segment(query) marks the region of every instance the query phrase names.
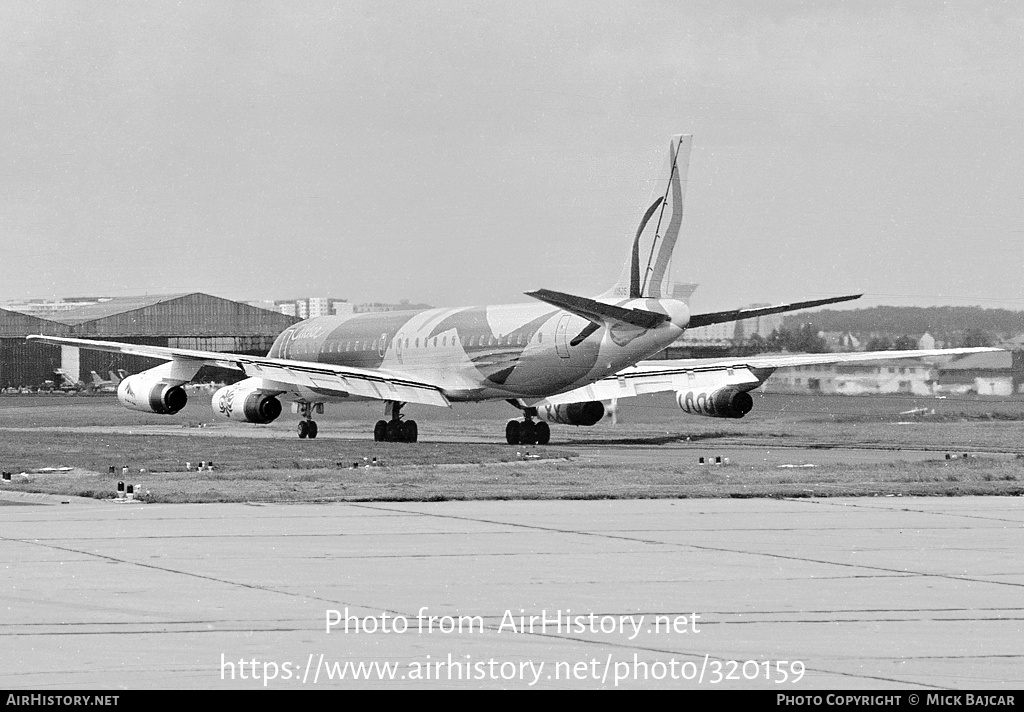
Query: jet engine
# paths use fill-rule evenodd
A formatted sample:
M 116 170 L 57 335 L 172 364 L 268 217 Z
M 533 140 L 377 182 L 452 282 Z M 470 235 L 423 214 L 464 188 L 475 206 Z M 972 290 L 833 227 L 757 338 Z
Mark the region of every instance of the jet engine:
M 169 382 L 160 377 L 141 373 L 126 378 L 118 385 L 117 396 L 120 403 L 127 408 L 135 410 L 164 414 L 174 414 L 181 410 L 187 404 L 187 394 L 180 383 Z
M 591 426 L 601 421 L 606 416 L 606 405 L 600 401 L 592 401 L 559 405 L 546 405 L 537 407 L 537 414 L 543 421 L 568 425 L 585 426 Z
M 747 391 L 741 391 L 733 387 L 724 387 L 709 393 L 702 391 L 677 391 L 676 396 L 677 403 L 686 412 L 704 416 L 724 418 L 742 418 L 753 408 L 752 398 Z
M 273 395 L 263 392 L 259 388 L 249 387 L 239 384 L 224 387 L 215 392 L 212 398 L 212 409 L 217 415 L 229 419 L 244 422 L 262 424 L 270 423 L 282 413 L 282 403 Z

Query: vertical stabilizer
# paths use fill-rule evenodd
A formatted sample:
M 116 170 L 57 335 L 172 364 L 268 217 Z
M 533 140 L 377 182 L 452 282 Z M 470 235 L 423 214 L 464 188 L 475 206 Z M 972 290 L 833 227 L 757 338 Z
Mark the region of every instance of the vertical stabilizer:
M 667 167 L 656 186 L 634 237 L 628 259 L 617 283 L 601 297 L 642 298 L 671 297 L 671 261 L 681 227 L 692 139 L 692 135 L 675 135 L 670 142 Z

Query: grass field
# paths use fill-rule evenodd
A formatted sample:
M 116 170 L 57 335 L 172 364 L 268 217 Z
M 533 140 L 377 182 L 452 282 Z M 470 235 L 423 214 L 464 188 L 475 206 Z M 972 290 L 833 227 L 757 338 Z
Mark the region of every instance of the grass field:
M 516 413 L 505 404 L 457 406 L 453 409 L 407 408 L 408 415 L 420 422 L 420 444 L 374 443 L 368 433 L 381 411 L 379 404 L 345 404 L 318 418 L 323 436 L 312 442 L 290 436 L 296 417 L 287 415 L 267 427 L 214 421 L 206 394 L 197 394 L 181 413 L 168 417 L 123 410 L 111 396 L 0 396 L 0 466 L 15 475 L 0 490 L 111 498 L 120 479 L 137 484 L 146 501 L 173 502 L 702 497 L 757 497 L 959 495 L 1021 495 L 1024 491 L 1024 460 L 1014 456 L 1023 451 L 1024 403 L 1016 399 L 936 399 L 905 397 L 823 397 L 756 394 L 754 411 L 741 421 L 691 417 L 679 411 L 671 398 L 651 397 L 620 403 L 618 427 L 576 428 L 554 425 L 551 446 L 524 448 L 501 444 L 505 421 Z M 792 448 L 795 453 L 850 447 L 869 454 L 848 463 L 834 461 L 809 468 L 784 469 L 755 462 L 718 467 L 698 465 L 694 457 L 649 456 L 687 441 L 711 446 Z M 186 471 L 185 462 L 214 461 L 214 471 Z M 897 459 L 903 450 L 934 452 L 909 462 Z M 625 453 L 613 466 L 592 454 L 608 452 Z M 69 473 L 37 472 L 45 467 L 71 467 Z M 927 408 L 927 415 L 900 415 L 916 408 Z M 132 474 L 121 477 L 125 464 Z

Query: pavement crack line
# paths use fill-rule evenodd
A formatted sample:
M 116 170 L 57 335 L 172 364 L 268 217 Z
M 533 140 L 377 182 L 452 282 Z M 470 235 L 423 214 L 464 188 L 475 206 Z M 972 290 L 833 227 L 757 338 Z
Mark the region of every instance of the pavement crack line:
M 850 568 L 869 571 L 876 571 L 908 577 L 916 576 L 1024 588 L 1024 583 L 1004 581 L 995 581 L 987 579 L 949 574 L 896 569 L 888 567 L 832 561 L 767 552 L 759 552 L 689 543 L 682 543 L 599 532 L 591 532 L 578 530 L 510 522 L 449 514 L 431 513 L 359 503 L 354 503 L 350 506 L 387 511 L 402 511 L 421 514 L 422 516 L 507 526 L 531 530 L 608 539 L 680 548 L 689 548 L 702 551 L 737 554 Z

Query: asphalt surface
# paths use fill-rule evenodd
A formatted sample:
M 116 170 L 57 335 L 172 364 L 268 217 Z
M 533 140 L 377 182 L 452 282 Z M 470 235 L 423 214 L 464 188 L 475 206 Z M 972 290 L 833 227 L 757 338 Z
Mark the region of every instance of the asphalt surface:
M 1024 534 L 1024 501 L 1018 498 L 568 501 L 522 501 L 304 505 L 174 505 L 128 504 L 6 493 L 0 527 L 0 635 L 4 657 L 0 687 L 11 690 L 201 688 L 675 688 L 804 690 L 827 689 L 1011 689 L 1024 686 L 1024 562 L 1019 555 Z

